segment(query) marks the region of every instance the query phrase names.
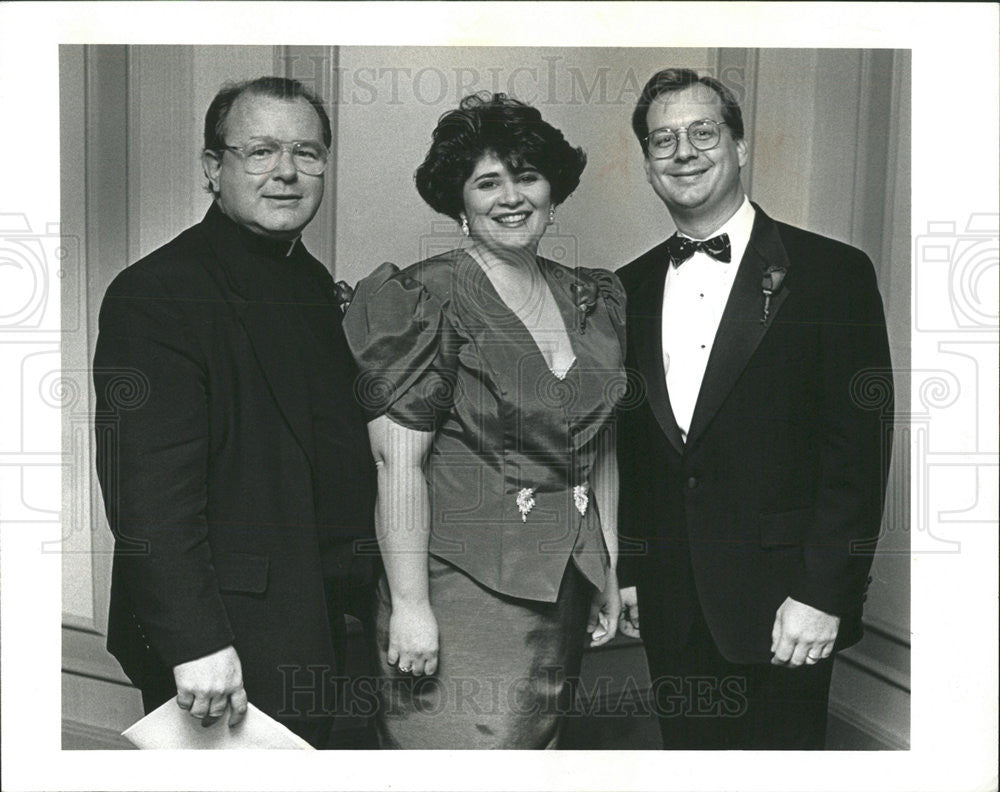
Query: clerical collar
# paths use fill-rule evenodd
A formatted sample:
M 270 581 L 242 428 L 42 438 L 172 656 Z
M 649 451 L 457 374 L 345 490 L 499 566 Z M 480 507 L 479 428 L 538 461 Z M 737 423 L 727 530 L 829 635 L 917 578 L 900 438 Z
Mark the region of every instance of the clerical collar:
M 217 215 L 220 222 L 229 224 L 236 230 L 243 245 L 252 253 L 268 259 L 279 259 L 290 258 L 295 251 L 301 240 L 301 236 L 291 239 L 275 239 L 259 235 L 242 226 L 231 219 L 219 208 L 217 203 L 213 203 L 212 209 Z

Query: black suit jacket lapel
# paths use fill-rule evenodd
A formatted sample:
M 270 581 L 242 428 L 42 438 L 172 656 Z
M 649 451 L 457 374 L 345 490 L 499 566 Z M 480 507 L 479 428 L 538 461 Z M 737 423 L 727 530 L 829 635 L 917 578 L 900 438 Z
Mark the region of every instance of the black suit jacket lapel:
M 666 274 L 668 266 L 666 248 L 664 243 L 647 253 L 646 276 L 639 289 L 629 296 L 629 311 L 632 315 L 635 329 L 628 340 L 634 347 L 635 360 L 646 387 L 647 401 L 662 431 L 677 452 L 683 454 L 685 444 L 673 413 L 666 384 L 663 363 L 662 336 L 662 306 Z
M 701 436 L 734 386 L 749 360 L 772 325 L 775 317 L 789 294 L 787 280 L 772 298 L 767 323 L 762 322 L 764 300 L 762 282 L 764 273 L 770 266 L 790 268 L 789 260 L 774 222 L 755 204 L 756 215 L 750 240 L 740 265 L 716 335 L 692 418 L 687 440 L 689 448 Z
M 237 228 L 213 206 L 203 224 L 219 265 L 217 273 L 213 273 L 246 333 L 271 394 L 291 431 L 312 466 L 314 462 L 315 451 L 304 364 L 296 345 L 287 344 L 289 331 L 287 313 L 275 309 L 274 296 L 267 293 L 266 285 L 255 281 L 240 264 L 243 257 L 257 255 L 243 245 Z

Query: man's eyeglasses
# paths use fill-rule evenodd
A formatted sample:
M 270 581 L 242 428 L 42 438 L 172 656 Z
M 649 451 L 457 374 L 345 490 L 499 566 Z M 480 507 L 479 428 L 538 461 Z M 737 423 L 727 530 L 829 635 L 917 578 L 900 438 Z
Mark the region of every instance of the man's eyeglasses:
M 673 156 L 678 146 L 680 133 L 686 134 L 688 141 L 692 147 L 700 151 L 706 151 L 715 148 L 719 143 L 721 135 L 719 128 L 727 124 L 723 122 L 718 122 L 708 119 L 693 121 L 686 128 L 674 129 L 664 127 L 652 131 L 645 137 L 646 149 L 649 156 L 654 159 L 663 159 Z
M 268 137 L 252 138 L 242 146 L 223 145 L 223 149 L 233 151 L 239 154 L 243 160 L 245 170 L 248 174 L 259 175 L 269 173 L 277 166 L 284 151 L 288 151 L 296 169 L 305 175 L 317 176 L 323 173 L 327 165 L 329 154 L 327 147 L 319 141 L 281 141 Z

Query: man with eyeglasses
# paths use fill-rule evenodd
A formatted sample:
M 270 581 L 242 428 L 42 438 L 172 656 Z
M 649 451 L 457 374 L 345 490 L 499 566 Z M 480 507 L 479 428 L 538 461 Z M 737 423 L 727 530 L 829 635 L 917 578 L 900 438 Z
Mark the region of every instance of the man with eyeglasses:
M 320 207 L 331 140 L 331 124 L 322 103 L 297 81 L 267 76 L 222 88 L 207 111 L 202 161 L 213 203 L 201 222 L 118 275 L 102 302 L 94 377 L 103 430 L 98 435 L 98 467 L 108 518 L 116 539 L 107 645 L 141 692 L 147 712 L 176 695 L 177 705 L 207 725 L 223 717 L 237 729 L 250 702 L 318 747 L 328 747 L 344 661 L 345 611 L 362 596 L 370 578 L 369 558 L 355 552 L 357 541 L 371 537 L 375 491 L 374 466 L 363 415 L 352 392 L 356 371 L 341 328 L 341 294 L 325 267 L 305 250 L 300 235 Z M 131 375 L 141 394 L 129 402 L 118 399 L 115 382 Z
M 622 632 L 639 635 L 639 618 L 664 745 L 666 749 L 823 749 L 834 652 L 858 642 L 872 553 L 880 528 L 890 444 L 886 426 L 893 399 L 886 325 L 872 263 L 862 251 L 771 219 L 744 195 L 739 172 L 749 159 L 741 112 L 731 92 L 716 80 L 685 69 L 665 69 L 648 80 L 632 118 L 649 183 L 668 210 L 678 232 L 618 271 L 628 295 L 628 366 L 638 397 L 634 408 L 622 411 L 619 424 Z

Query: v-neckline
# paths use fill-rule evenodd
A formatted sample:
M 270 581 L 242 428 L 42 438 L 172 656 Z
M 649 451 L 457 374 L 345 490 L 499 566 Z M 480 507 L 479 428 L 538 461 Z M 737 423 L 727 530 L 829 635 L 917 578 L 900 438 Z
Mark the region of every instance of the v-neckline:
M 579 359 L 579 355 L 574 335 L 576 326 L 572 319 L 568 320 L 563 302 L 557 295 L 559 289 L 553 287 L 547 262 L 539 256 L 535 255 L 535 261 L 543 281 L 557 308 L 568 340 L 573 357 L 569 364 L 561 374 L 552 369 L 531 332 L 514 310 L 506 303 L 485 271 L 473 255 L 466 250 L 462 250 L 468 266 L 472 266 L 485 282 L 491 295 L 511 317 L 522 334 L 526 336 L 535 354 L 541 359 L 543 366 L 553 378 L 561 382 L 565 380 L 576 365 Z

